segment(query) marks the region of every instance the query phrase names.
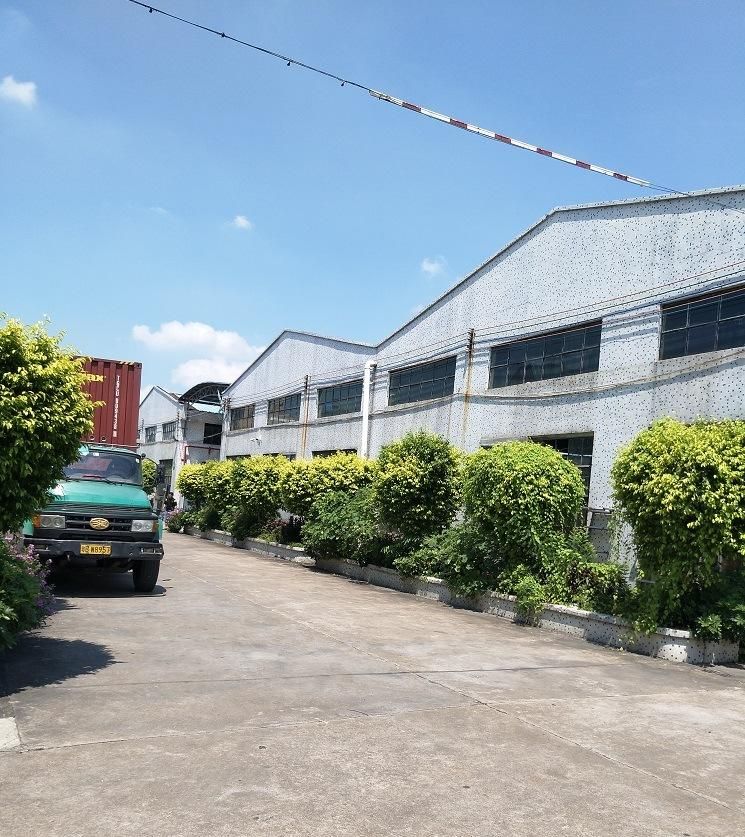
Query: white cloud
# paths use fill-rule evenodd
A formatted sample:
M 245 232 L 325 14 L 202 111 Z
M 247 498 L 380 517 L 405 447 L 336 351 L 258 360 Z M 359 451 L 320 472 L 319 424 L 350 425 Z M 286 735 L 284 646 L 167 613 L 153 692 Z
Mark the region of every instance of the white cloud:
M 0 99 L 3 99 L 21 104 L 28 108 L 32 108 L 36 104 L 37 98 L 36 92 L 37 88 L 35 82 L 30 81 L 24 82 L 16 81 L 12 75 L 6 75 L 0 83 Z
M 149 348 L 160 351 L 179 351 L 198 348 L 209 355 L 226 356 L 234 355 L 244 357 L 252 354 L 256 349 L 235 331 L 219 330 L 208 324 L 200 322 L 189 322 L 171 321 L 161 324 L 155 331 L 145 325 L 135 325 L 132 330 L 132 337 Z
M 172 213 L 167 209 L 161 206 L 156 205 L 149 207 L 149 211 L 155 214 L 166 216 L 171 216 Z
M 420 264 L 421 271 L 431 278 L 435 277 L 443 273 L 447 266 L 447 262 L 444 257 L 439 255 L 434 257 L 425 257 Z
M 197 358 L 185 361 L 177 366 L 173 371 L 171 377 L 174 384 L 184 389 L 202 381 L 211 381 L 231 383 L 240 375 L 255 357 L 247 358 L 240 361 L 216 357 L 214 358 Z M 260 349 L 256 349 L 256 357 L 260 353 Z
M 211 380 L 231 383 L 263 351 L 264 347 L 250 345 L 238 332 L 216 329 L 207 323 L 171 321 L 162 324 L 155 330 L 146 325 L 135 325 L 132 330 L 133 339 L 154 351 L 199 355 L 181 362 L 172 370 L 171 379 L 174 385 L 185 388 L 201 381 Z
M 235 216 L 230 225 L 238 229 L 251 231 L 253 229 L 254 225 L 246 216 L 240 214 Z

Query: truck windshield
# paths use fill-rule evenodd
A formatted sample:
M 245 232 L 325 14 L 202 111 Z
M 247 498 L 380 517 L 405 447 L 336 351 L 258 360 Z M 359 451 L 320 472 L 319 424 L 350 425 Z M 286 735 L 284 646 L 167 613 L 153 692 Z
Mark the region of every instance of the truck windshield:
M 74 463 L 63 469 L 65 478 L 71 480 L 97 480 L 109 482 L 141 485 L 141 469 L 139 457 L 120 452 L 100 450 L 89 450 Z

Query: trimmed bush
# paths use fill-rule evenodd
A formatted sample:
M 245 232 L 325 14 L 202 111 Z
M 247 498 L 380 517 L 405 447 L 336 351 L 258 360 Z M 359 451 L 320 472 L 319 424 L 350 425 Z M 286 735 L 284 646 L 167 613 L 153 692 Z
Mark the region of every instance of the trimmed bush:
M 632 528 L 640 573 L 648 583 L 639 588 L 637 617 L 648 625 L 661 624 L 689 627 L 699 624 L 704 635 L 712 634 L 719 622 L 708 616 L 720 616 L 721 630 L 731 636 L 745 614 L 738 610 L 743 601 L 732 600 L 731 591 L 742 588 L 745 557 L 745 421 L 699 422 L 689 425 L 667 417 L 655 422 L 619 454 L 611 473 L 614 495 L 622 516 Z
M 177 488 L 189 505 L 192 511 L 197 511 L 202 508 L 206 502 L 206 493 L 205 478 L 207 474 L 204 464 L 186 464 L 180 469 L 177 479 Z
M 144 457 L 141 461 L 141 466 L 143 485 L 143 489 L 147 495 L 153 494 L 155 490 L 156 468 L 156 464 L 154 461 Z
M 356 560 L 361 564 L 373 563 L 386 566 L 387 560 L 385 553 L 387 540 L 380 530 L 374 492 L 369 486 L 351 495 L 345 492 L 334 492 L 323 494 L 313 506 L 302 530 L 303 544 L 313 557 Z
M 375 461 L 363 459 L 355 454 L 337 453 L 332 456 L 293 461 L 280 479 L 281 506 L 284 510 L 299 517 L 307 517 L 314 502 L 322 495 L 331 492 L 340 491 L 352 494 L 371 483 L 377 471 L 377 465 Z
M 541 551 L 557 534 L 568 534 L 575 525 L 584 501 L 585 489 L 579 470 L 550 447 L 532 442 L 508 442 L 470 455 L 466 461 L 463 486 L 466 517 L 494 556 L 503 563 L 505 569 L 523 563 L 533 571 L 539 570 Z
M 418 548 L 426 538 L 448 528 L 457 510 L 460 500 L 461 457 L 457 450 L 444 439 L 436 434 L 422 430 L 407 434 L 400 440 L 382 447 L 378 461 L 379 471 L 374 483 L 381 524 L 387 530 L 396 535 L 401 555 Z

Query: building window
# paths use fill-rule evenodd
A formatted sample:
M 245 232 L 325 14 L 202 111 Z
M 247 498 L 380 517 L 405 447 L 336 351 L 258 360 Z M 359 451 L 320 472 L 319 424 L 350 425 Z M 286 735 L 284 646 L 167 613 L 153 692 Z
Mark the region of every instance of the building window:
M 177 422 L 173 421 L 171 422 L 167 422 L 162 424 L 162 440 L 165 441 L 174 440 L 175 438 L 176 428 Z
M 334 455 L 338 453 L 351 454 L 356 454 L 358 450 L 354 449 L 329 449 L 325 450 L 316 450 L 312 451 L 312 458 L 322 458 Z
M 254 427 L 255 404 L 251 404 L 231 409 L 229 415 L 229 426 L 230 430 L 239 430 L 250 429 Z
M 146 426 L 145 429 L 145 443 L 155 443 L 156 439 L 156 434 L 157 426 Z
M 489 387 L 496 388 L 578 374 L 598 371 L 601 323 L 593 323 L 581 327 L 516 342 L 492 347 L 491 354 Z
M 662 306 L 662 331 L 660 349 L 660 358 L 665 359 L 745 346 L 745 288 L 733 290 Z
M 207 445 L 219 446 L 221 444 L 222 424 L 205 424 L 204 426 L 204 430 L 203 443 Z
M 586 486 L 586 496 L 589 496 L 589 490 L 591 473 L 593 446 L 593 435 L 588 435 L 547 437 L 533 437 L 532 441 L 547 445 L 553 448 L 578 467 Z
M 358 380 L 332 387 L 318 389 L 318 417 L 324 417 L 359 412 L 361 407 L 363 384 L 362 380 Z
M 300 413 L 301 393 L 296 393 L 284 397 L 268 400 L 268 417 L 267 421 L 269 425 L 276 424 L 298 422 L 300 417 Z
M 456 357 L 452 356 L 433 362 L 416 365 L 390 373 L 388 405 L 395 405 L 416 402 L 451 395 L 454 391 Z

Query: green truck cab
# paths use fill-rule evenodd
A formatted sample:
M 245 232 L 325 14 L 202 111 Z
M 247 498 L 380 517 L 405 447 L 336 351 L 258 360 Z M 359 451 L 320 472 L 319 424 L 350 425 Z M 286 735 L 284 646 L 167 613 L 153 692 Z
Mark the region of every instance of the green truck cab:
M 49 559 L 55 566 L 86 567 L 121 572 L 132 570 L 135 591 L 149 593 L 155 588 L 163 554 L 162 537 L 162 522 L 153 511 L 142 484 L 141 463 L 142 457 L 132 450 L 122 447 L 91 443 L 82 445 L 78 460 L 64 469 L 64 479 L 52 489 L 50 502 L 23 525 L 24 543 L 33 546 L 39 557 Z

